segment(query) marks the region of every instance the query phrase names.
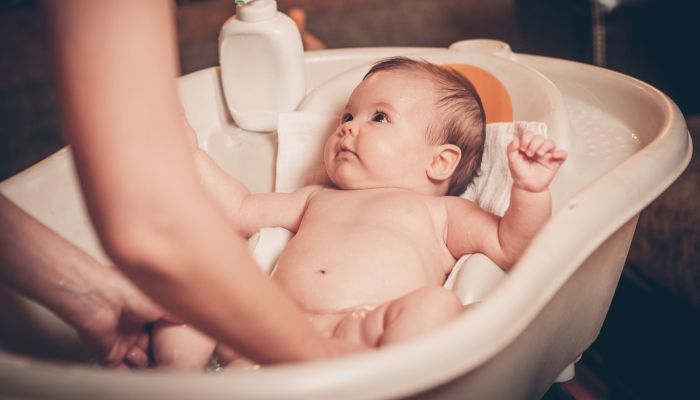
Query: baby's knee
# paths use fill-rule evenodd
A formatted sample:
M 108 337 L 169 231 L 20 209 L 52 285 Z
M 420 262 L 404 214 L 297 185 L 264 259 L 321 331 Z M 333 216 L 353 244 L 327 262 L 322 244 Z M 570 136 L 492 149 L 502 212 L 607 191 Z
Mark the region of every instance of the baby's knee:
M 442 287 L 436 285 L 419 289 L 401 298 L 389 303 L 383 316 L 383 333 L 378 341 L 379 346 L 407 340 L 432 330 L 450 321 L 462 313 L 463 309 L 458 297 L 450 291 Z
M 441 286 L 429 286 L 422 289 L 420 294 L 421 298 L 420 301 L 434 313 L 438 313 L 446 317 L 453 317 L 462 313 L 464 309 L 459 297 L 453 292 Z
M 385 323 L 389 323 L 400 315 L 408 313 L 422 319 L 429 319 L 435 322 L 441 322 L 452 318 L 458 315 L 463 311 L 463 307 L 458 297 L 451 291 L 441 286 L 433 285 L 418 289 L 399 299 L 391 304 L 385 316 Z

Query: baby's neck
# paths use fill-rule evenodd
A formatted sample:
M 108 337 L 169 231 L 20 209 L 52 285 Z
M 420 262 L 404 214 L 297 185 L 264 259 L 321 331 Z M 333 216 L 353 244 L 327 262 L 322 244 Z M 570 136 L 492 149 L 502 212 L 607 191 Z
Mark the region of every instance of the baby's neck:
M 409 191 L 418 194 L 436 197 L 441 197 L 446 195 L 446 190 L 436 186 L 436 185 L 420 188 L 416 188 L 401 186 L 394 185 L 380 186 L 372 186 L 352 188 L 345 188 L 334 185 L 336 189 L 341 190 L 378 190 L 393 189 Z

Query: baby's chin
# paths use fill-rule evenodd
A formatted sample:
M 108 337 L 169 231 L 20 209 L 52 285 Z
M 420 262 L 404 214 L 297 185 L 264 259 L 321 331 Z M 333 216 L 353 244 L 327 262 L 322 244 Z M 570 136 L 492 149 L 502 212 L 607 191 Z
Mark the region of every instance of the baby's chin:
M 351 185 L 344 181 L 331 178 L 331 182 L 332 182 L 334 187 L 341 190 L 354 190 L 359 189 L 353 185 Z
M 351 179 L 334 177 L 330 177 L 331 181 L 336 188 L 343 190 L 355 190 L 368 189 L 370 188 L 365 182 L 361 182 L 357 180 Z
M 344 190 L 356 190 L 379 189 L 394 187 L 390 185 L 376 184 L 372 184 L 365 181 L 360 182 L 352 180 L 338 180 L 331 178 L 332 182 L 337 189 Z
M 395 187 L 387 182 L 382 182 L 357 172 L 351 169 L 346 169 L 340 168 L 334 172 L 336 173 L 329 173 L 328 168 L 326 171 L 331 181 L 336 188 L 344 190 L 355 190 L 374 189 L 391 187 Z

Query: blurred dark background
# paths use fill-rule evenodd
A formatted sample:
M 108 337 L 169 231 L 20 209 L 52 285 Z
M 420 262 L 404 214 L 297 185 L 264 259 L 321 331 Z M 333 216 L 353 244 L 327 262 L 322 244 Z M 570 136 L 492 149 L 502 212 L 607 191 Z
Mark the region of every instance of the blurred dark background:
M 600 62 L 600 52 L 595 53 L 593 23 L 597 14 L 605 31 L 605 66 L 651 84 L 672 98 L 684 113 L 694 142 L 700 144 L 700 81 L 697 74 L 699 2 L 690 0 L 600 0 L 605 4 L 618 6 L 594 12 L 591 0 L 277 0 L 281 11 L 300 6 L 308 13 L 307 30 L 331 48 L 375 46 L 422 46 L 445 47 L 461 39 L 490 38 L 508 42 L 515 52 L 541 55 L 589 63 Z M 599 337 L 577 365 L 577 379 L 565 386 L 578 398 L 645 399 L 670 398 L 700 398 L 700 391 L 694 382 L 700 374 L 700 243 L 700 157 L 695 154 L 688 169 L 663 195 L 642 212 L 624 272 Z M 0 0 L 0 181 L 41 160 L 64 146 L 40 14 L 33 0 Z M 234 0 L 184 0 L 176 2 L 181 67 L 183 74 L 218 64 L 217 39 L 220 25 L 235 12 Z M 547 396 L 568 396 L 564 392 Z

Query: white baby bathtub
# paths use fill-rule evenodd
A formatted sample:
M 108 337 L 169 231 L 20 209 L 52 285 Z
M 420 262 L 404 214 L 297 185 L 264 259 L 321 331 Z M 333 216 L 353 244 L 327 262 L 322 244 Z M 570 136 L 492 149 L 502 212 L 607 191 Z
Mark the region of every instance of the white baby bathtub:
M 692 149 L 683 117 L 674 103 L 656 89 L 629 77 L 592 66 L 548 58 L 512 53 L 505 43 L 481 40 L 458 42 L 448 49 L 384 48 L 330 50 L 306 53 L 308 95 L 299 109 L 331 113 L 339 109 L 371 61 L 391 55 L 415 54 L 437 63 L 464 63 L 480 66 L 498 77 L 508 90 L 513 102 L 514 120 L 547 121 L 550 134 L 571 156 L 552 185 L 555 215 L 529 247 L 510 274 L 489 292 L 481 303 L 450 324 L 423 337 L 375 352 L 331 361 L 204 374 L 147 372 L 128 374 L 106 371 L 79 363 L 48 361 L 4 351 L 0 352 L 0 398 L 142 398 L 146 399 L 271 398 L 323 399 L 428 398 L 520 399 L 541 397 L 555 379 L 593 342 L 602 324 L 624 264 L 639 212 L 672 183 L 687 165 Z M 240 178 L 254 193 L 274 189 L 277 135 L 244 132 L 233 125 L 221 93 L 218 68 L 210 68 L 182 77 L 179 82 L 187 117 L 198 133 L 200 144 L 230 173 Z M 72 168 L 69 151 L 65 149 L 0 184 L 0 191 L 34 216 L 106 263 L 87 219 Z M 62 346 L 81 352 L 74 333 L 49 312 L 24 299 L 3 292 L 0 323 L 27 336 L 35 348 Z

